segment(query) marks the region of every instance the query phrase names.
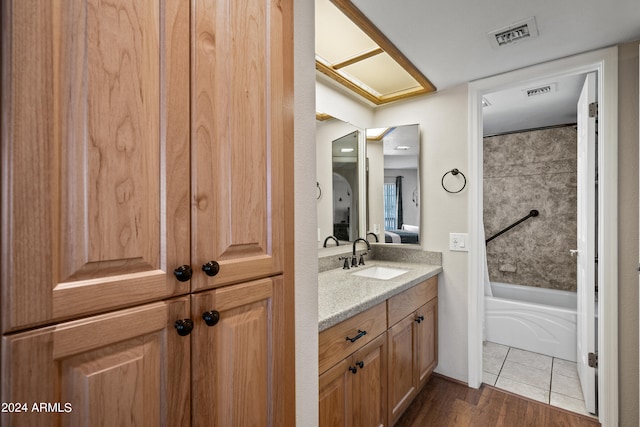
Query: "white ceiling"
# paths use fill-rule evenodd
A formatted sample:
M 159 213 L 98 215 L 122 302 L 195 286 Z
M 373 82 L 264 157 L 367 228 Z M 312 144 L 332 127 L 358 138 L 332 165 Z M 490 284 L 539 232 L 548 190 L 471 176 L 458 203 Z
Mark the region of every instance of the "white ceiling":
M 640 0 L 488 0 L 484 1 L 454 0 L 441 1 L 431 0 L 351 0 L 354 4 L 369 18 L 440 91 L 467 82 L 583 52 L 640 39 Z M 575 102 L 584 76 L 557 82 L 557 92 L 541 96 L 527 103 L 522 96 L 522 87 L 506 93 L 498 93 L 487 96 L 491 106 L 484 109 L 486 134 L 498 133 L 520 126 L 528 128 L 548 125 L 549 117 L 575 117 Z M 531 17 L 535 17 L 539 36 L 499 48 L 493 47 L 487 35 L 490 31 L 505 27 Z M 501 123 L 491 123 L 491 114 Z
M 577 120 L 577 103 L 586 75 L 575 75 L 549 81 L 543 80 L 520 87 L 488 94 L 484 98 L 490 105 L 483 107 L 483 131 L 485 136 L 506 133 L 521 130 L 568 124 L 575 124 Z M 544 86 L 552 86 L 552 92 L 527 97 L 527 89 L 535 88 Z

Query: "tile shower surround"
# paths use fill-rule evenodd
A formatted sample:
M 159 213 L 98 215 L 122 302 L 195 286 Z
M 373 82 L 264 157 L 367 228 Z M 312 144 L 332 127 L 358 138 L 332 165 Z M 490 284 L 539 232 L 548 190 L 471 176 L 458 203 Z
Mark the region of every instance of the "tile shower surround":
M 576 291 L 576 260 L 568 251 L 576 248 L 577 206 L 577 130 L 572 126 L 563 127 L 487 137 L 483 141 L 484 171 L 484 201 L 483 211 L 486 237 L 490 237 L 535 209 L 539 211 L 539 216 L 526 221 L 487 244 L 487 255 L 489 274 L 492 281 L 563 290 Z

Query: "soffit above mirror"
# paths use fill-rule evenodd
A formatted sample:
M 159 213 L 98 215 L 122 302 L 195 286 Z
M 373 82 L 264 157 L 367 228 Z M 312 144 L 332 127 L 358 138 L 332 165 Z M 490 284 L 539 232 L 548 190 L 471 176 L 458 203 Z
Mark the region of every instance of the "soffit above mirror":
M 315 0 L 316 56 L 316 69 L 330 78 L 373 103 L 379 105 L 398 100 L 435 91 L 435 87 L 351 2 L 350 0 Z

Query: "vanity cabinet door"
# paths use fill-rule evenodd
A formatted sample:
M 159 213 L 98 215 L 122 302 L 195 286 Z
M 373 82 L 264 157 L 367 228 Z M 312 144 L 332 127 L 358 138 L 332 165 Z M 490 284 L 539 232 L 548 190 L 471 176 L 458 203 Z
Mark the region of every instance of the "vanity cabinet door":
M 353 384 L 353 425 L 361 427 L 381 427 L 387 425 L 387 366 L 386 362 L 387 356 L 387 334 L 384 333 L 355 353 L 352 358 L 352 366 L 358 369 L 352 376 Z
M 189 2 L 150 0 L 145 2 L 76 0 L 57 2 L 34 0 L 2 1 L 2 34 L 3 46 L 1 119 L 2 125 L 1 188 L 3 201 L 1 238 L 2 330 L 8 332 L 147 302 L 189 292 L 189 282 L 179 282 L 172 272 L 178 265 L 190 264 L 189 67 Z
M 190 335 L 180 336 L 174 326 L 176 321 L 189 318 L 189 299 L 185 296 L 163 302 L 158 302 L 3 337 L 1 401 L 27 404 L 25 413 L 1 413 L 0 425 L 21 427 L 26 426 L 188 426 L 190 421 Z
M 351 357 L 343 360 L 328 370 L 319 377 L 319 425 L 322 427 L 352 427 L 352 389 L 353 375 L 349 368 L 351 366 Z
M 415 323 L 413 314 L 411 314 L 389 329 L 388 334 L 388 340 L 389 344 L 388 353 L 388 397 L 389 425 L 393 425 L 411 402 L 417 392 L 418 382 L 415 374 L 416 358 L 416 343 Z
M 393 425 L 398 419 L 427 381 L 437 364 L 437 297 L 433 298 L 390 328 L 388 332 L 389 338 L 388 387 L 389 401 L 389 425 Z
M 284 177 L 292 164 L 285 163 L 285 156 L 291 156 L 293 120 L 290 106 L 293 90 L 291 49 L 283 49 L 292 39 L 292 1 L 266 0 L 195 0 L 191 112 L 193 185 L 191 198 L 193 229 L 192 251 L 194 268 L 199 269 L 210 261 L 218 264 L 208 271 L 220 270 L 216 275 L 197 274 L 190 283 L 194 291 L 280 274 L 283 270 L 284 255 L 285 203 L 285 186 L 289 186 Z
M 437 319 L 438 315 L 437 304 L 437 298 L 434 298 L 416 311 L 416 316 L 421 322 L 414 325 L 416 332 L 416 347 L 417 351 L 416 364 L 418 383 L 420 389 L 426 383 L 437 364 L 438 349 L 437 346 L 437 334 L 438 326 Z

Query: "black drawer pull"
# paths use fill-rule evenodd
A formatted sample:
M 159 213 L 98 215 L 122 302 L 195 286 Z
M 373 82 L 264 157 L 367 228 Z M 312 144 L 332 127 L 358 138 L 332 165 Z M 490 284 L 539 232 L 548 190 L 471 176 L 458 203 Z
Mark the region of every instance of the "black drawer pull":
M 367 334 L 367 332 L 366 331 L 358 330 L 358 334 L 354 337 L 353 338 L 347 337 L 345 339 L 353 343 L 363 336 Z

